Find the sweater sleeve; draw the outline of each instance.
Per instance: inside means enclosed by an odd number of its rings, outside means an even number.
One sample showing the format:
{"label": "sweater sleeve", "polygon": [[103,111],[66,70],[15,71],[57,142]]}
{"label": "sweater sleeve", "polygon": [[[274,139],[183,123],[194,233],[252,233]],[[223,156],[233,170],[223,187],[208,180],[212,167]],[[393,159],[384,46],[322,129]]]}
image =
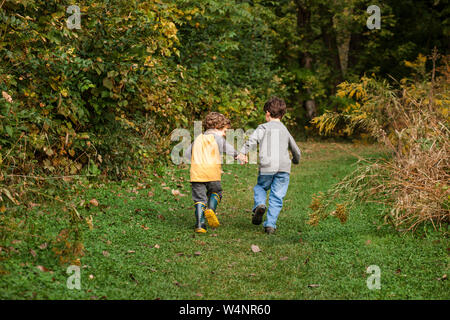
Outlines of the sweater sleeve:
{"label": "sweater sleeve", "polygon": [[298,164],[301,158],[301,152],[297,144],[296,143],[294,138],[290,135],[289,136],[289,147],[291,150],[293,157],[292,161],[294,164]]}
{"label": "sweater sleeve", "polygon": [[255,130],[250,136],[249,139],[245,142],[240,151],[242,154],[246,155],[251,149],[256,147],[258,143],[260,143],[264,135],[264,129],[262,126],[258,126]]}
{"label": "sweater sleeve", "polygon": [[193,143],[191,144],[190,145],[186,151],[184,155],[186,161],[185,163],[189,164],[191,163],[192,151]]}
{"label": "sweater sleeve", "polygon": [[222,155],[224,153],[231,156],[235,158],[237,157],[238,153],[231,144],[228,143],[224,137],[214,134],[214,136],[218,145],[219,149],[219,151]]}

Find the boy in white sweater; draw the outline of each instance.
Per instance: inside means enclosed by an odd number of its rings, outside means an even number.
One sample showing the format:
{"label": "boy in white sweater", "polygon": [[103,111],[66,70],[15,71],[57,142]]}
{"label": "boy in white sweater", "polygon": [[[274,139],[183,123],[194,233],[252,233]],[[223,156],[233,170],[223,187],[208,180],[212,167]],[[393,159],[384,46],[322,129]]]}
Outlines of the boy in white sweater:
{"label": "boy in white sweater", "polygon": [[258,126],[241,149],[240,154],[245,155],[249,152],[250,148],[255,148],[259,143],[259,173],[257,183],[254,189],[254,201],[252,223],[256,225],[260,225],[266,210],[266,201],[267,191],[270,190],[269,201],[269,208],[267,212],[267,217],[263,225],[266,233],[271,234],[275,232],[276,228],[276,223],[283,204],[283,199],[288,189],[291,165],[291,161],[288,149],[292,151],[293,158],[292,163],[298,164],[301,157],[301,153],[294,139],[281,121],[286,111],[286,105],[284,101],[274,96],[264,104],[264,110],[267,122]]}

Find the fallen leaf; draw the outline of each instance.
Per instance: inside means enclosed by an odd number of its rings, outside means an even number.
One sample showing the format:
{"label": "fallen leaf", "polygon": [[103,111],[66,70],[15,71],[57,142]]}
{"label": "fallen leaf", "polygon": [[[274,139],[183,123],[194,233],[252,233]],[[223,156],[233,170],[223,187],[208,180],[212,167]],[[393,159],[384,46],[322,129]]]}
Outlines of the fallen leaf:
{"label": "fallen leaf", "polygon": [[262,250],[258,247],[260,246],[255,245],[251,245],[251,250],[255,253],[259,252]]}
{"label": "fallen leaf", "polygon": [[370,239],[366,241],[366,245],[370,245],[372,243]]}
{"label": "fallen leaf", "polygon": [[160,214],[156,216],[158,217],[157,218],[164,221],[165,219],[166,218],[162,215]]}
{"label": "fallen leaf", "polygon": [[280,260],[283,261],[287,260],[289,258],[286,256],[282,257],[281,256]]}
{"label": "fallen leaf", "polygon": [[320,287],[320,285],[318,284],[309,284],[308,287],[313,288]]}
{"label": "fallen leaf", "polygon": [[2,188],[4,189],[0,189],[1,193],[5,194],[5,196],[7,196],[14,204],[19,205],[20,203],[14,198],[13,197],[8,189]]}
{"label": "fallen leaf", "polygon": [[195,296],[202,297],[203,297],[203,294],[200,293],[196,293]]}
{"label": "fallen leaf", "polygon": [[160,245],[159,244],[155,244],[154,247],[154,248],[159,249],[160,247]]}
{"label": "fallen leaf", "polygon": [[36,252],[32,249],[30,249],[30,252],[33,257],[36,257],[37,256]]}
{"label": "fallen leaf", "polygon": [[129,254],[134,253],[136,252],[133,250],[128,250],[127,253],[131,253]]}
{"label": "fallen leaf", "polygon": [[91,214],[90,216],[85,218],[85,220],[90,230],[92,230],[94,228],[93,223],[93,217]]}
{"label": "fallen leaf", "polygon": [[37,265],[39,266],[36,266],[36,268],[43,272],[49,272],[49,270],[45,267],[41,265]]}
{"label": "fallen leaf", "polygon": [[199,256],[202,254],[200,251],[196,251],[194,254],[194,255]]}
{"label": "fallen leaf", "polygon": [[42,244],[38,247],[42,250],[46,249],[48,245],[47,243],[44,243]]}
{"label": "fallen leaf", "polygon": [[155,194],[151,191],[149,191],[147,195],[149,197],[153,197],[154,195]]}
{"label": "fallen leaf", "polygon": [[98,199],[97,201],[94,197],[94,199],[91,199],[89,202],[90,204],[97,207],[99,204]]}
{"label": "fallen leaf", "polygon": [[2,96],[7,102],[12,103],[13,101],[12,97],[6,92],[4,91],[2,91]]}
{"label": "fallen leaf", "polygon": [[12,247],[9,247],[9,251],[16,253],[20,252],[16,249],[17,248]]}
{"label": "fallen leaf", "polygon": [[172,189],[171,192],[173,196],[179,196],[180,195],[180,191],[176,189]]}
{"label": "fallen leaf", "polygon": [[105,257],[109,257],[109,255],[110,255],[108,251],[104,250],[102,253]]}
{"label": "fallen leaf", "polygon": [[438,282],[439,281],[447,280],[448,279],[447,274],[445,274],[441,277],[437,278]]}
{"label": "fallen leaf", "polygon": [[[65,182],[71,182],[73,179],[70,177],[66,177],[66,176],[61,179]],[[75,155],[75,151],[72,149],[71,150],[70,148],[69,153],[72,157]]]}
{"label": "fallen leaf", "polygon": [[89,277],[89,279],[92,279],[90,280],[94,279],[94,275],[90,274]]}
{"label": "fallen leaf", "polygon": [[144,189],[145,187],[145,185],[139,182],[137,182],[137,189]]}

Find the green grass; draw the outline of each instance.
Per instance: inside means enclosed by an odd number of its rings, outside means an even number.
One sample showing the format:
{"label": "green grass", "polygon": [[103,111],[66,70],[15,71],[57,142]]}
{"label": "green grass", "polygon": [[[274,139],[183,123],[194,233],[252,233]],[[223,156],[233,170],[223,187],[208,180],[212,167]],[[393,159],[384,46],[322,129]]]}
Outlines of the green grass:
{"label": "green grass", "polygon": [[[215,230],[209,229],[206,235],[193,235],[194,220],[187,169],[169,168],[164,179],[152,176],[138,179],[144,186],[139,186],[136,180],[90,187],[78,194],[79,200],[97,199],[101,206],[88,206],[77,211],[84,217],[93,216],[93,231],[83,222],[83,240],[85,247],[85,256],[81,258],[81,290],[66,289],[66,265],[58,264],[51,249],[53,239],[60,230],[69,225],[62,205],[43,205],[17,213],[6,211],[5,215],[17,215],[16,222],[23,220],[23,225],[36,233],[36,237],[24,237],[18,232],[5,236],[1,256],[1,299],[223,299],[449,299],[449,281],[439,279],[448,272],[449,240],[440,233],[426,229],[417,235],[396,233],[390,226],[382,224],[376,205],[361,203],[350,214],[348,222],[343,225],[336,219],[330,218],[313,227],[306,224],[312,194],[326,190],[353,170],[357,158],[346,150],[367,156],[381,156],[376,147],[323,143],[313,144],[301,144],[303,157],[300,165],[293,167],[289,189],[278,222],[277,234],[269,236],[264,234],[261,226],[251,225],[252,189],[257,177],[256,166],[229,165],[224,167],[223,184],[224,196],[218,210],[221,227]],[[378,265],[381,270],[381,290],[369,290],[366,285],[368,265]],[[171,189],[178,189],[185,195],[177,200],[171,193]],[[255,253],[250,250],[252,244],[260,246],[261,252]],[[52,272],[43,272],[37,269],[39,264]],[[38,248],[45,241],[49,247],[42,249]]]}

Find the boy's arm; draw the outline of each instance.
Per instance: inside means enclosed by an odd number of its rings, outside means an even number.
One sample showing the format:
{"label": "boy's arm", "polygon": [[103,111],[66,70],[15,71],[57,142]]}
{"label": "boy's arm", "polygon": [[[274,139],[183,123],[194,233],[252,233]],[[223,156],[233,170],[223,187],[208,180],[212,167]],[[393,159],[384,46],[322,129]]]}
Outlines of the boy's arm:
{"label": "boy's arm", "polygon": [[228,143],[224,137],[218,135],[214,135],[217,143],[219,147],[219,151],[222,155],[224,153],[231,156],[236,159],[236,158],[238,155],[238,153],[231,144]]}
{"label": "boy's arm", "polygon": [[294,138],[290,135],[289,136],[289,146],[292,152],[293,157],[292,161],[294,164],[298,164],[300,160],[301,156],[301,152],[297,144],[296,143]]}
{"label": "boy's arm", "polygon": [[185,153],[184,156],[187,161],[186,163],[190,164],[192,155],[192,150],[193,142],[188,148]]}
{"label": "boy's arm", "polygon": [[251,148],[256,147],[256,146],[261,140],[264,134],[264,129],[260,126],[258,126],[255,130],[250,136],[249,138],[244,144],[240,150],[240,153],[245,155],[249,152]]}

